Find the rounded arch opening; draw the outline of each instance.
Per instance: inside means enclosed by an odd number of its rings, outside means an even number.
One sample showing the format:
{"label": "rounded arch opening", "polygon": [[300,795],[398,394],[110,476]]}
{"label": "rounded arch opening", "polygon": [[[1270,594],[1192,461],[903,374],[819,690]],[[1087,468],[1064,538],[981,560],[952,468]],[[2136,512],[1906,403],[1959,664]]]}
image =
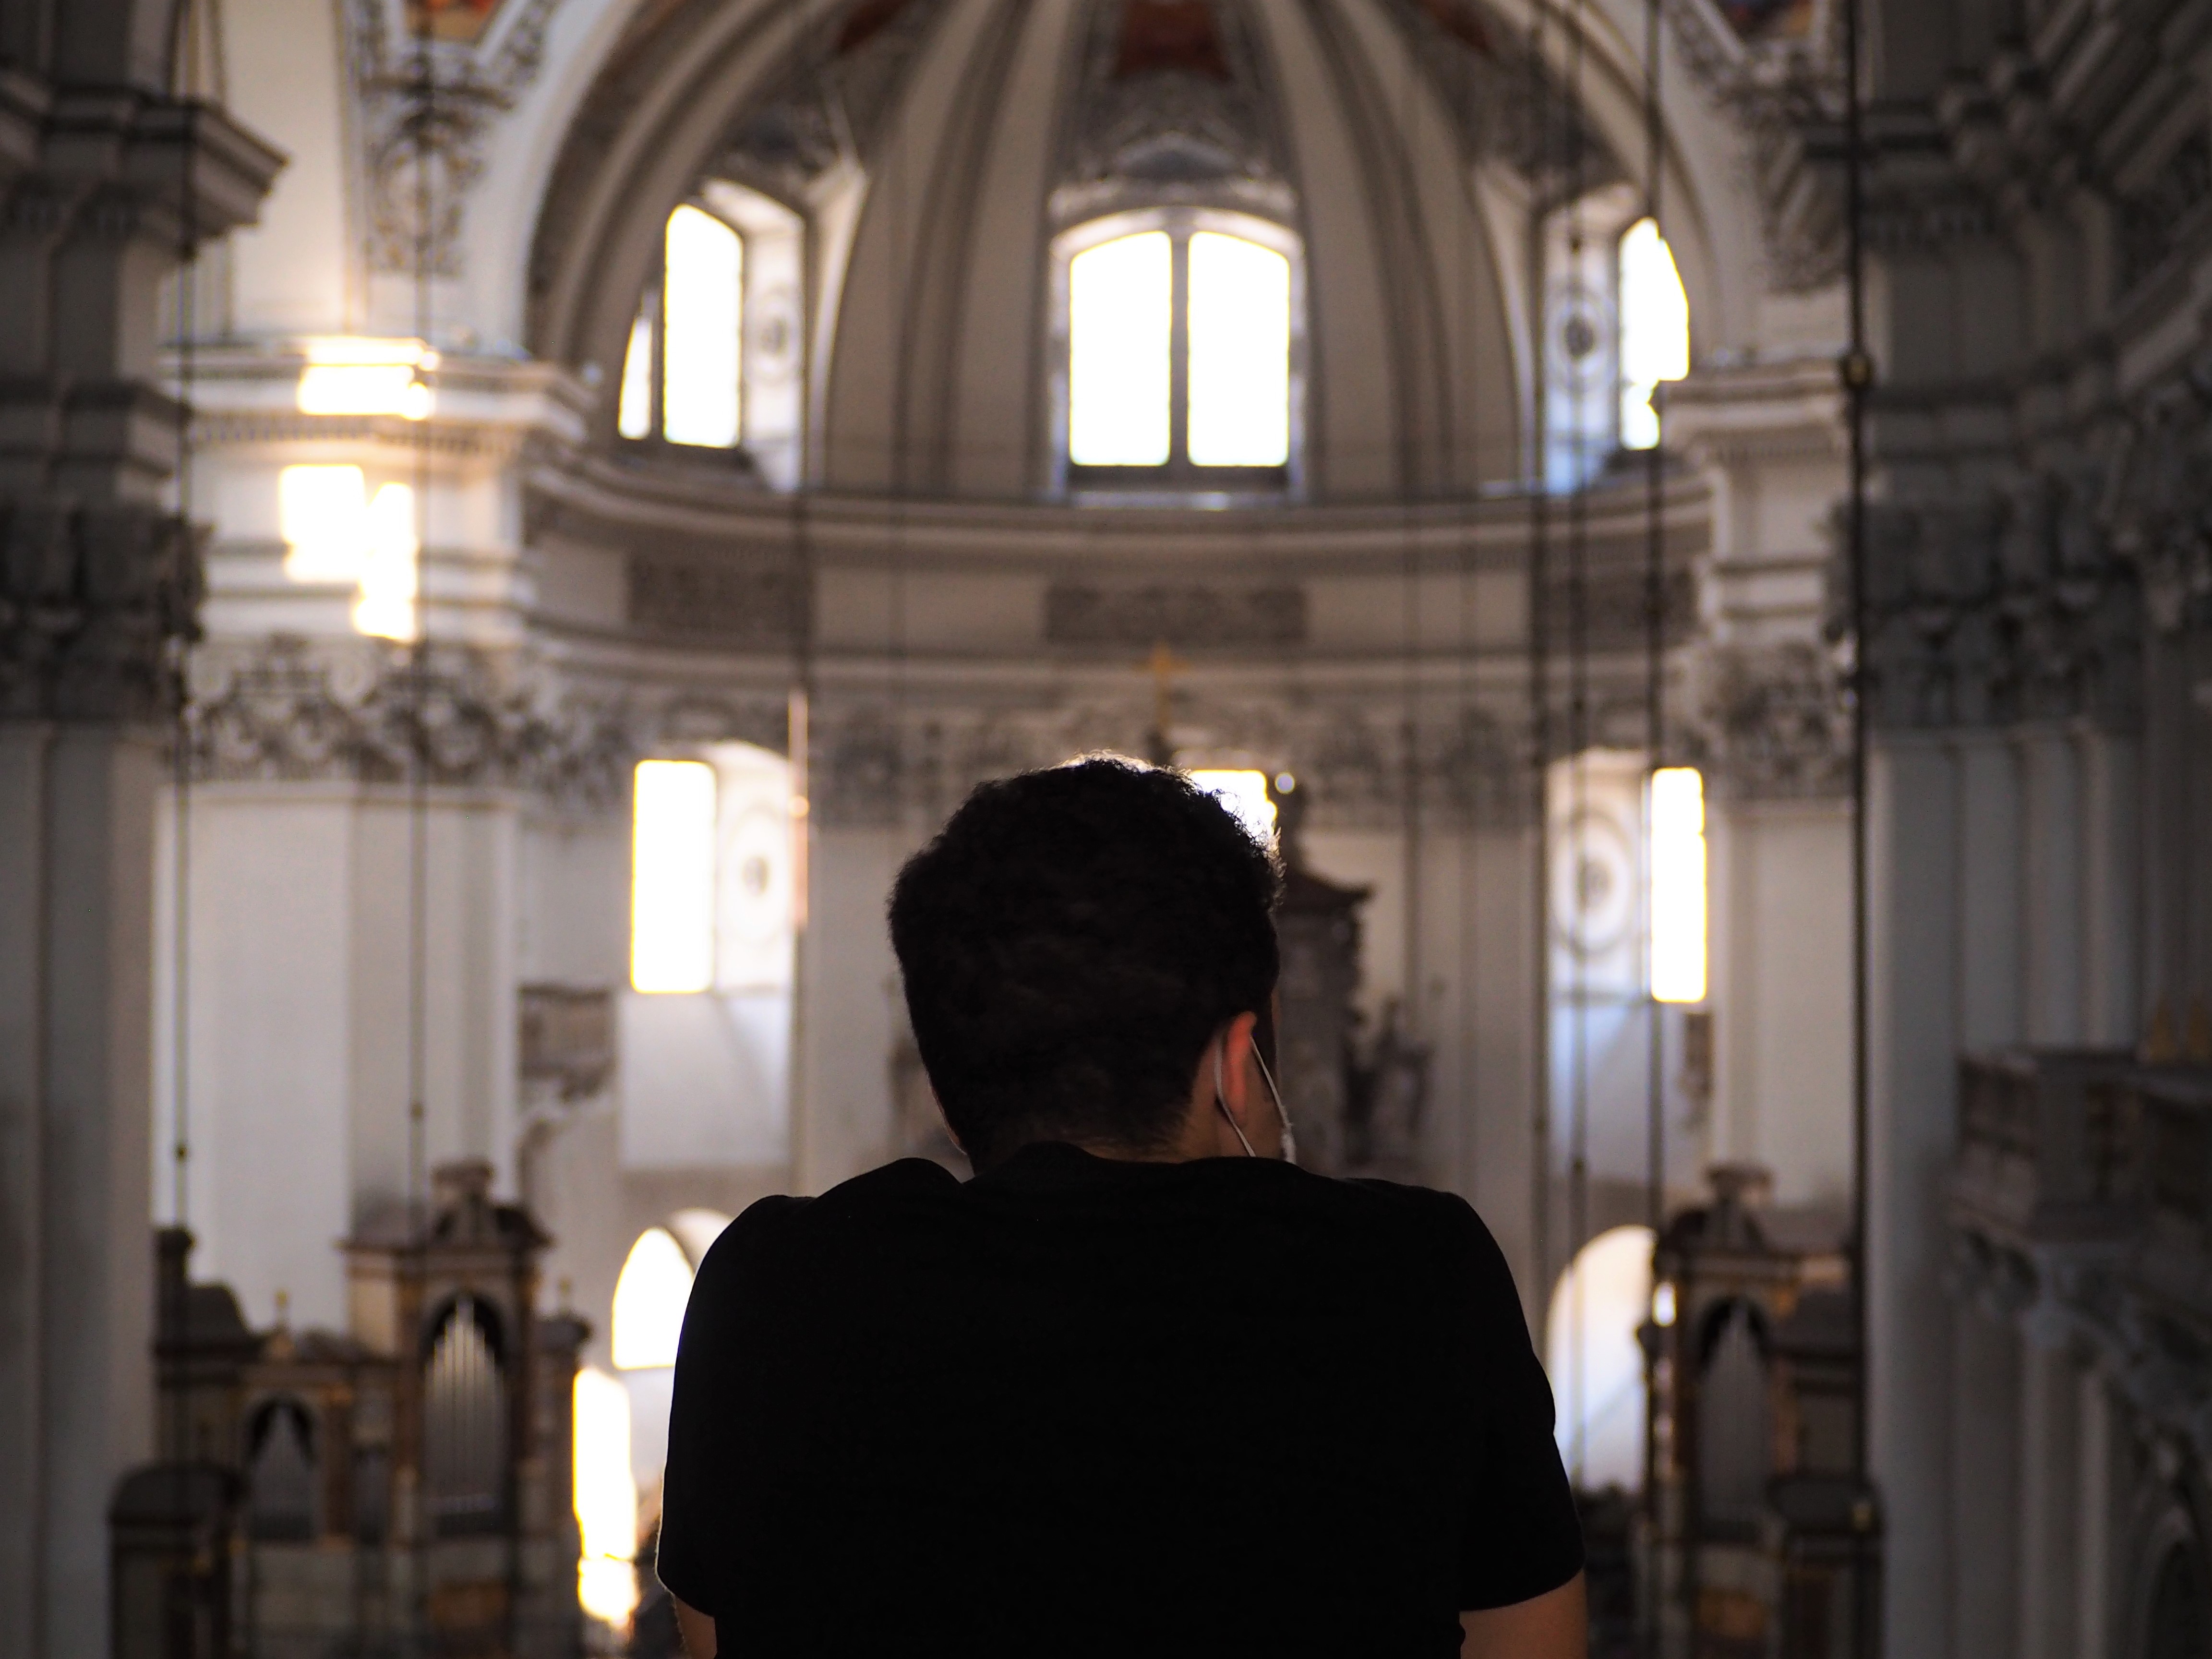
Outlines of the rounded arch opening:
{"label": "rounded arch opening", "polygon": [[1638,1332],[1650,1317],[1654,1234],[1638,1224],[1602,1231],[1582,1248],[1553,1286],[1546,1323],[1546,1362],[1555,1396],[1558,1444],[1570,1475],[1578,1490],[1642,1489],[1647,1406],[1644,1358]]}

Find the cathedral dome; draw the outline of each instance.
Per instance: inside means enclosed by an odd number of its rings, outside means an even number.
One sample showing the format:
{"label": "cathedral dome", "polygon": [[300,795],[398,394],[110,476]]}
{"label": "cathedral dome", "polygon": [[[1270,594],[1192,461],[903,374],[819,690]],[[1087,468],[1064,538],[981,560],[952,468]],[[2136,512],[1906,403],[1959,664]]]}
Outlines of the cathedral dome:
{"label": "cathedral dome", "polygon": [[[789,307],[792,474],[833,493],[1010,501],[1079,498],[1085,469],[1069,434],[1071,269],[1085,250],[1115,235],[1159,234],[1162,295],[1173,240],[1176,352],[1198,353],[1202,278],[1186,275],[1184,243],[1212,231],[1283,262],[1289,366],[1280,466],[1238,473],[1229,493],[1316,502],[1455,498],[1524,476],[1531,350],[1525,251],[1533,213],[1570,195],[1638,200],[1620,156],[1641,155],[1633,80],[1598,8],[1570,100],[1559,45],[1476,0],[1322,0],[1297,7],[1237,0],[856,0],[768,7],[702,1],[642,9],[589,94],[554,171],[536,234],[530,345],[598,376],[599,441],[635,432],[611,392],[647,326],[670,211],[710,191],[774,204],[804,225],[802,301]],[[1208,476],[1181,417],[1157,483],[1188,493]],[[1178,355],[1177,377],[1207,371]]]}

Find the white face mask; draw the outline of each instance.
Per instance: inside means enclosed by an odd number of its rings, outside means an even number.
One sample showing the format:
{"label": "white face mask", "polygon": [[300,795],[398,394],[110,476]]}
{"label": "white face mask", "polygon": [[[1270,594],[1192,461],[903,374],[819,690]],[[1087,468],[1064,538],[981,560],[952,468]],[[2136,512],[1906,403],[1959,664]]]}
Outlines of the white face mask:
{"label": "white face mask", "polygon": [[[1272,1073],[1255,1043],[1251,1052],[1267,1086],[1282,1126],[1280,1160],[1296,1164],[1295,1135],[1281,1096]],[[1226,1105],[1224,1090],[1224,1037],[1214,1046],[1213,1064],[1217,1106],[1248,1156],[1257,1157],[1254,1146]]]}

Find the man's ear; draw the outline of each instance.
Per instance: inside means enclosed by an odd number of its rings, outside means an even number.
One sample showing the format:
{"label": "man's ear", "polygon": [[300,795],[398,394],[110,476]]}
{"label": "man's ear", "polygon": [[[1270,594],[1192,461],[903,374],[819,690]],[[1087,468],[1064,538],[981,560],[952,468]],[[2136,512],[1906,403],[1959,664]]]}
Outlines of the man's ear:
{"label": "man's ear", "polygon": [[1253,1051],[1257,1020],[1256,1014],[1248,1012],[1236,1015],[1225,1029],[1221,1042],[1221,1091],[1225,1104],[1240,1126],[1253,1105],[1254,1094],[1249,1084],[1249,1060]]}

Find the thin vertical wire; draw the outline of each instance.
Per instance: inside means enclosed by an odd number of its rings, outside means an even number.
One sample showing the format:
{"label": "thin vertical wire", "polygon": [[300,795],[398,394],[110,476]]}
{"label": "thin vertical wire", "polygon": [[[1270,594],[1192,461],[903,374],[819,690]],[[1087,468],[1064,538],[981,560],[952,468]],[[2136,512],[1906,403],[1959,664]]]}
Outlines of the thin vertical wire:
{"label": "thin vertical wire", "polygon": [[[413,476],[416,547],[410,675],[408,1052],[408,1201],[416,1237],[422,1242],[427,1226],[427,1116],[428,821],[427,683],[430,668],[429,416],[416,423]],[[433,247],[430,137],[435,114],[435,85],[429,34],[430,10],[417,13],[414,83],[416,232],[413,252],[413,325],[420,356],[428,358],[432,319],[431,267]]]}
{"label": "thin vertical wire", "polygon": [[[1647,976],[1646,1224],[1652,1233],[1655,1269],[1658,1242],[1665,1223],[1664,1036],[1661,1006],[1649,982],[1654,940],[1652,842],[1650,827],[1650,780],[1664,763],[1664,548],[1662,429],[1656,432],[1645,459],[1645,679],[1647,830],[1644,838],[1644,971]],[[1664,159],[1662,69],[1662,0],[1645,0],[1644,100],[1646,155],[1645,215],[1663,238],[1661,216]],[[1657,1497],[1658,1474],[1655,1434],[1659,1401],[1656,1344],[1646,1358],[1643,1486],[1650,1563],[1657,1562],[1663,1516]],[[1656,1574],[1648,1569],[1639,1575],[1638,1624],[1656,1643],[1657,1620]]]}
{"label": "thin vertical wire", "polygon": [[[1578,371],[1571,381],[1574,468],[1569,500],[1570,812],[1577,938],[1570,956],[1571,1042],[1568,1211],[1570,1250],[1577,1254],[1588,1240],[1589,1045],[1584,873],[1587,860],[1588,754],[1590,740],[1589,664],[1587,380]],[[1586,252],[1583,198],[1585,185],[1583,73],[1587,44],[1582,0],[1569,0],[1566,146],[1568,167],[1569,254],[1574,293],[1586,295]],[[1576,1455],[1573,1473],[1579,1486],[1586,1473],[1587,1403],[1583,1275],[1577,1272],[1571,1279],[1569,1333]]]}
{"label": "thin vertical wire", "polygon": [[[190,1256],[188,1252],[190,1131],[188,1002],[190,936],[191,715],[191,653],[194,617],[179,617],[169,641],[172,717],[171,1160],[173,1242],[179,1249],[173,1273],[163,1253],[156,1385],[167,1383],[169,1457],[181,1506],[186,1466],[192,1462],[190,1406],[181,1372],[188,1359],[182,1351],[189,1302]],[[199,231],[196,164],[200,106],[191,93],[191,58],[186,56],[181,88],[185,94],[176,303],[178,323],[176,538],[180,580],[189,580],[198,552],[192,520],[198,310],[197,256]],[[178,38],[185,54],[191,53],[194,11],[188,3],[179,21]],[[168,1347],[166,1367],[158,1364],[160,1346]],[[173,85],[179,79],[173,64]]]}
{"label": "thin vertical wire", "polygon": [[1548,0],[1535,6],[1528,52],[1531,117],[1528,313],[1531,387],[1526,487],[1529,516],[1528,596],[1528,680],[1532,750],[1534,947],[1532,1089],[1531,1243],[1535,1284],[1547,1307],[1551,1277],[1552,910],[1548,769],[1551,744],[1548,448],[1549,440],[1547,191],[1553,135],[1546,50]]}
{"label": "thin vertical wire", "polygon": [[[1466,355],[1466,464],[1457,481],[1462,495],[1458,568],[1459,629],[1456,698],[1465,782],[1459,848],[1458,1027],[1461,1060],[1462,1132],[1474,1143],[1463,1146],[1460,1172],[1469,1198],[1478,1196],[1481,1164],[1479,1127],[1482,1121],[1477,1024],[1480,1012],[1475,945],[1480,915],[1476,888],[1481,873],[1476,839],[1481,818],[1480,757],[1475,746],[1480,724],[1474,720],[1474,572],[1483,470],[1480,412],[1481,385],[1478,368],[1472,276],[1465,226],[1454,238],[1460,348]],[[1468,131],[1472,78],[1462,54],[1454,94],[1460,132]],[[1464,174],[1455,177],[1463,212],[1472,213]]]}
{"label": "thin vertical wire", "polygon": [[[173,790],[172,1091],[171,1158],[173,1224],[180,1229],[189,1226],[190,1127],[188,991],[191,860],[190,819],[192,757],[191,661],[192,622],[186,618],[170,641],[173,709],[172,746]],[[198,295],[196,167],[199,105],[194,100],[187,104],[182,168],[182,199],[177,302],[179,324],[177,521],[182,558],[191,562],[197,553],[192,521]]]}
{"label": "thin vertical wire", "polygon": [[[1848,539],[1852,635],[1851,728],[1852,1049],[1852,1220],[1850,1246],[1855,1343],[1852,1468],[1858,1492],[1869,1492],[1870,1407],[1869,1322],[1867,1279],[1870,1124],[1869,806],[1869,589],[1865,541],[1866,405],[1873,368],[1866,349],[1863,234],[1865,155],[1860,76],[1860,0],[1843,0],[1846,150],[1846,276],[1849,337],[1844,368],[1849,442]],[[1854,1651],[1863,1658],[1879,1651],[1867,1546],[1873,1520],[1869,1500],[1863,1495],[1853,1517]]]}
{"label": "thin vertical wire", "polygon": [[[1401,634],[1404,643],[1401,684],[1403,943],[1401,1041],[1411,1045],[1424,1027],[1425,973],[1421,935],[1422,842],[1420,727],[1422,653],[1419,593],[1421,557],[1417,502],[1420,436],[1409,413],[1401,432]],[[1414,65],[1409,52],[1402,61],[1400,80],[1399,143],[1402,155],[1410,148]],[[1408,220],[1417,219],[1421,210],[1419,181],[1409,170],[1402,183]],[[1379,1090],[1389,1083],[1377,1073],[1377,1094],[1370,1101],[1370,1158],[1375,1150],[1374,1109],[1383,1104]],[[1408,411],[1419,406],[1411,397],[1401,397],[1398,407]],[[1409,374],[1415,367],[1409,356],[1401,354],[1401,368]]]}
{"label": "thin vertical wire", "polygon": [[[409,651],[410,750],[408,817],[409,875],[407,1200],[417,1285],[427,1277],[429,1237],[427,1128],[427,1038],[428,763],[426,722],[427,684],[429,670],[430,409],[415,424],[413,467],[415,536],[412,641]],[[433,201],[430,178],[430,137],[435,111],[435,85],[429,33],[431,13],[427,6],[416,15],[413,89],[416,231],[413,251],[413,320],[420,377],[429,357],[432,317],[431,274]],[[418,1631],[426,1624],[429,1608],[426,1551],[433,1529],[423,1513],[428,1483],[417,1468],[416,1505],[411,1532],[415,1566],[410,1575],[413,1624]],[[416,1457],[427,1463],[428,1437],[418,1432]]]}

